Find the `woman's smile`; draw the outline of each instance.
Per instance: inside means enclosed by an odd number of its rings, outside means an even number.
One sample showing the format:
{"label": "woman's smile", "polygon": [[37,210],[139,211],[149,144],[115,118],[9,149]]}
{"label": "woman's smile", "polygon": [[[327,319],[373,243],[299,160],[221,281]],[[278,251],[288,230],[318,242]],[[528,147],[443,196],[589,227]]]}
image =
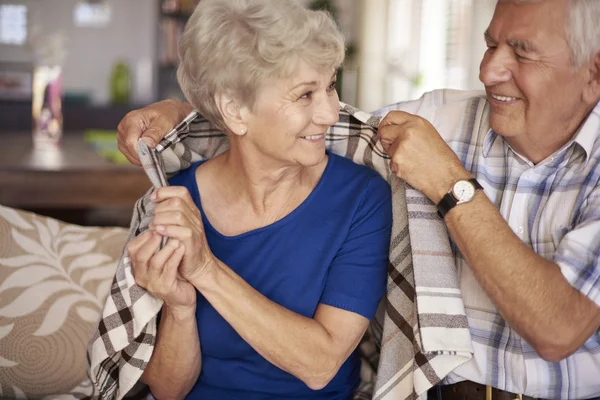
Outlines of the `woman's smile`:
{"label": "woman's smile", "polygon": [[325,134],[315,134],[317,135],[301,136],[301,139],[311,142],[316,143],[318,143],[324,140],[325,136]]}

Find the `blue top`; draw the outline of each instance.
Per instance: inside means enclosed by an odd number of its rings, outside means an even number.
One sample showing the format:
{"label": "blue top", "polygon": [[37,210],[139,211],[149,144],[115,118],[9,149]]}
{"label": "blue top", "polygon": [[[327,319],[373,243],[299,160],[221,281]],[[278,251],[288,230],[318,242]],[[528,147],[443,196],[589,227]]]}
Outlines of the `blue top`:
{"label": "blue top", "polygon": [[[215,256],[238,274],[254,288],[271,300],[296,313],[312,318],[320,303],[357,313],[371,320],[385,289],[392,218],[390,187],[376,172],[337,155],[329,154],[328,164],[318,184],[305,201],[286,217],[268,226],[235,236],[225,236],[215,230],[206,218],[202,209],[195,173],[200,163],[196,163],[169,180],[170,185],[187,187],[202,214],[208,243]],[[204,297],[198,293],[196,314],[202,352],[202,369],[200,377],[188,396],[189,399],[306,399],[348,399],[360,381],[359,373],[360,361],[356,352],[351,355],[331,382],[321,391],[313,391],[297,378],[273,365],[256,352],[216,311]]]}

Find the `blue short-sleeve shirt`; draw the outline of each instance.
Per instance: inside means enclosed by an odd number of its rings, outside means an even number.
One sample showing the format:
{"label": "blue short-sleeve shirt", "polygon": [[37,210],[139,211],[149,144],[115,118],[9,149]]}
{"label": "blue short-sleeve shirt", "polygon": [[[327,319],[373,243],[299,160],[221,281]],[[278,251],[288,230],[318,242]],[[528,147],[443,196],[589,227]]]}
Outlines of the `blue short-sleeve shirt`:
{"label": "blue short-sleeve shirt", "polygon": [[[313,317],[317,307],[320,303],[357,313],[368,319],[373,319],[379,301],[384,293],[392,219],[390,187],[376,172],[337,155],[329,154],[328,164],[318,184],[306,200],[286,217],[268,226],[235,236],[224,236],[214,229],[203,213],[195,173],[199,162],[170,179],[170,185],[187,187],[195,203],[202,212],[208,243],[215,256],[231,268],[255,289],[271,300],[290,310],[307,317]],[[321,391],[313,391],[297,378],[273,365],[256,352],[216,311],[202,295],[198,294],[196,315],[202,350],[202,373],[188,396],[193,399],[246,399],[348,399],[358,383],[360,362],[356,353],[352,354],[329,384]]]}

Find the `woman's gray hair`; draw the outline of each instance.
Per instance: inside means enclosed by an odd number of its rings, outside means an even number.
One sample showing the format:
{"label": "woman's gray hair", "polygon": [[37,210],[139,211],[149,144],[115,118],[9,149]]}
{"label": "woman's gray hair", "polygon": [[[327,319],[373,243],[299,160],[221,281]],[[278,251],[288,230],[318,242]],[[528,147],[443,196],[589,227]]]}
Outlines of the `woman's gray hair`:
{"label": "woman's gray hair", "polygon": [[569,0],[568,13],[565,29],[567,41],[571,50],[572,61],[575,66],[580,67],[594,58],[600,51],[600,0]]}
{"label": "woman's gray hair", "polygon": [[311,11],[298,4],[296,0],[201,0],[188,22],[180,40],[179,49],[181,61],[177,71],[177,78],[184,94],[189,102],[208,119],[220,129],[227,130],[215,99],[217,93],[229,94],[243,105],[251,108],[254,104],[257,89],[270,79],[291,77],[297,64],[301,60],[316,68],[338,68],[343,61],[345,53],[343,36],[330,15],[323,11]]}

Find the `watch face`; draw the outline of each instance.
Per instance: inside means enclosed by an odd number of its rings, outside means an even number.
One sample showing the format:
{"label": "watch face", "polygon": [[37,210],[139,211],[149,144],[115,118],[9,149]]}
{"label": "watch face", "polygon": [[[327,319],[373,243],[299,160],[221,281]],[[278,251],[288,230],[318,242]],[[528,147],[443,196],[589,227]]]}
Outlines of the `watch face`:
{"label": "watch face", "polygon": [[454,196],[458,201],[459,203],[469,201],[472,199],[475,194],[475,189],[474,185],[470,182],[465,180],[458,180],[454,185],[452,191]]}

